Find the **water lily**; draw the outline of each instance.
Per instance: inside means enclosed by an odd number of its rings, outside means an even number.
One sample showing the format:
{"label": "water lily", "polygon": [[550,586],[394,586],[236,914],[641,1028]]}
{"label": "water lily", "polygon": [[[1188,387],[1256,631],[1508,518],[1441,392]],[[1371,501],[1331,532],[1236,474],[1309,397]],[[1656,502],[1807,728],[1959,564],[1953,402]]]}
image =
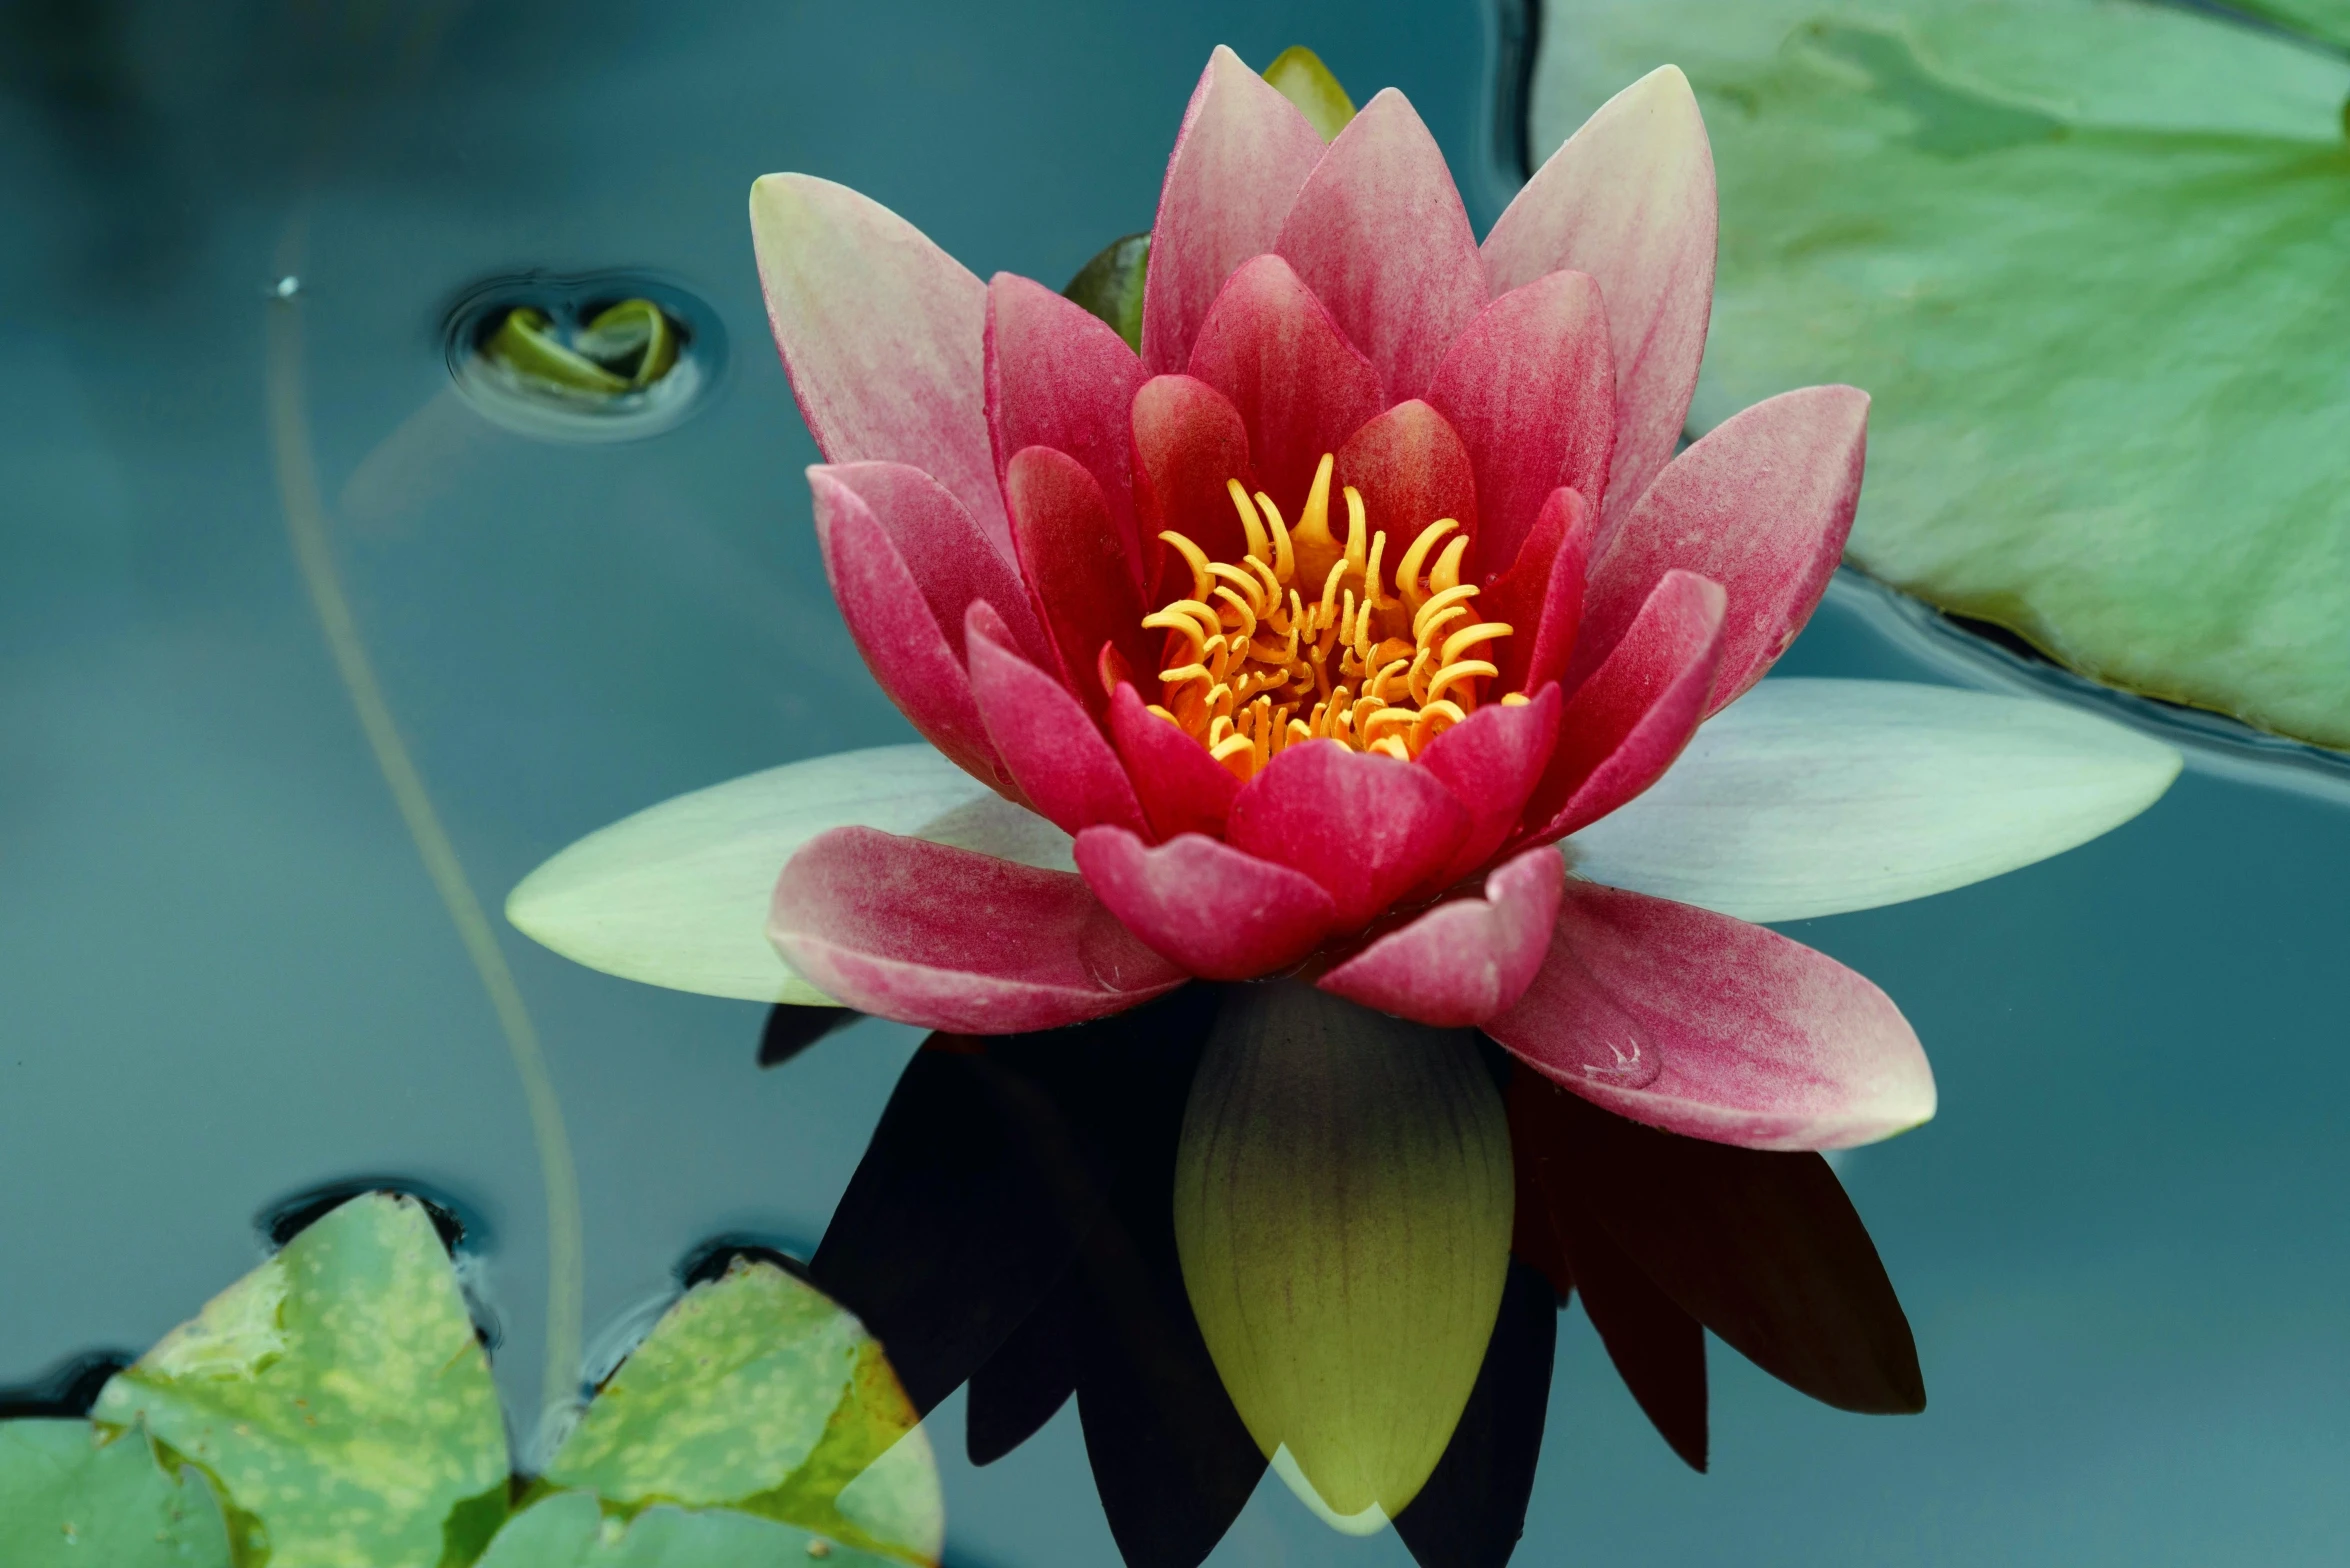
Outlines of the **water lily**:
{"label": "water lily", "polygon": [[1612,99],[1548,161],[1479,244],[1434,140],[1401,93],[1381,91],[1329,142],[1285,96],[1219,48],[1182,118],[1151,237],[1138,346],[1051,288],[1005,273],[984,284],[897,215],[847,188],[801,173],[762,178],[750,202],[760,269],[783,365],[826,462],[809,471],[821,550],[844,616],[878,683],[928,743],[803,762],[666,803],[573,846],[514,891],[510,918],[549,946],[614,973],[715,994],[840,1004],[937,1029],[1001,1035],[1106,1017],[1187,983],[1293,976],[1347,1000],[1437,1028],[1479,1027],[1539,1072],[1621,1115],[1675,1132],[1758,1148],[1833,1148],[1887,1136],[1932,1114],[1935,1088],[1917,1037],[1885,994],[1839,963],[1749,921],[1867,907],[1994,875],[2102,833],[2152,802],[2178,770],[2175,753],[2107,723],[2006,698],[1887,683],[1759,681],[1808,618],[1839,558],[1861,487],[1868,399],[1849,386],[1806,387],[1746,409],[1676,456],[1705,338],[1716,234],[1712,160],[1687,81],[1664,67]]}

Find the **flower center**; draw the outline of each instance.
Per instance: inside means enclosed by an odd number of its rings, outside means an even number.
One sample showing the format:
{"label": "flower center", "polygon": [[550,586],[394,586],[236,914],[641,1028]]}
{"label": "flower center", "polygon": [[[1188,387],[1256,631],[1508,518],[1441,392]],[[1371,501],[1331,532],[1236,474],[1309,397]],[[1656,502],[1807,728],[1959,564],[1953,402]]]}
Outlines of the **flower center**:
{"label": "flower center", "polygon": [[[1143,617],[1142,626],[1165,631],[1161,702],[1150,709],[1201,741],[1215,759],[1245,780],[1290,744],[1321,738],[1410,762],[1439,734],[1472,713],[1499,668],[1486,655],[1513,627],[1475,618],[1476,586],[1459,580],[1468,542],[1456,519],[1438,519],[1419,532],[1393,568],[1392,592],[1381,576],[1388,535],[1369,530],[1364,503],[1354,486],[1343,487],[1349,527],[1343,548],[1328,527],[1333,456],[1323,455],[1294,531],[1263,491],[1251,498],[1236,478],[1226,482],[1248,545],[1239,564],[1211,561],[1187,536],[1170,530],[1159,535],[1190,567],[1189,594]],[[1514,692],[1499,698],[1504,705],[1527,700]]]}

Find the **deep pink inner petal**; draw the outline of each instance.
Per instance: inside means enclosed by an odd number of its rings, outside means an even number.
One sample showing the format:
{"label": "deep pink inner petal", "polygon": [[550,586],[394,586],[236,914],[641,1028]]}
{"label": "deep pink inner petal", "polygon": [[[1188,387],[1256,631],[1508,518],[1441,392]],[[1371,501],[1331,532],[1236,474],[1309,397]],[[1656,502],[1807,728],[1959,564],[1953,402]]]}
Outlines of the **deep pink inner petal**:
{"label": "deep pink inner petal", "polygon": [[1485,864],[1511,836],[1551,757],[1559,733],[1562,699],[1558,687],[1551,683],[1527,704],[1487,706],[1440,734],[1417,759],[1468,809],[1470,830],[1430,885],[1435,889],[1446,888]]}
{"label": "deep pink inner petal", "polygon": [[1014,454],[1032,444],[1055,448],[1077,459],[1094,476],[1129,554],[1137,591],[1141,590],[1143,552],[1137,544],[1131,497],[1131,404],[1145,377],[1138,358],[1108,325],[1072,301],[1028,279],[1001,272],[989,284],[985,348],[987,415],[998,475],[1004,475]]}
{"label": "deep pink inner petal", "polygon": [[1476,581],[1481,545],[1479,495],[1468,452],[1449,423],[1428,403],[1414,399],[1387,409],[1353,432],[1336,454],[1334,484],[1354,487],[1363,497],[1371,528],[1388,534],[1388,560],[1393,562],[1430,523],[1450,517],[1462,526],[1444,537],[1445,544],[1464,536],[1471,541],[1462,569],[1463,581]]}
{"label": "deep pink inner petal", "polygon": [[1096,674],[1103,644],[1115,645],[1131,668],[1144,668],[1154,653],[1141,629],[1139,600],[1125,545],[1097,482],[1077,459],[1049,447],[1028,447],[1014,455],[1007,469],[1006,488],[1020,568],[1058,656],[1058,673],[1093,713],[1106,711],[1108,695]]}
{"label": "deep pink inner petal", "polygon": [[1168,598],[1166,574],[1170,561],[1181,574],[1182,562],[1158,537],[1167,530],[1183,533],[1215,560],[1234,561],[1245,552],[1242,526],[1227,493],[1227,482],[1236,479],[1252,494],[1258,485],[1250,461],[1248,432],[1237,409],[1219,391],[1186,374],[1154,376],[1138,390],[1131,405],[1131,430],[1138,524],[1152,604]]}
{"label": "deep pink inner petal", "polygon": [[1577,492],[1561,487],[1545,502],[1510,568],[1486,586],[1480,612],[1515,628],[1514,635],[1500,646],[1498,690],[1532,692],[1563,677],[1579,633],[1594,515]]}
{"label": "deep pink inner petal", "polygon": [[1114,689],[1110,710],[1111,732],[1155,839],[1164,841],[1187,831],[1222,837],[1232,801],[1241,786],[1235,775],[1216,761],[1195,738],[1150,712],[1131,684]]}
{"label": "deep pink inner petal", "polygon": [[843,827],[818,836],[796,853],[777,881],[768,934],[784,957],[813,983],[848,1006],[919,1026],[985,1034],[1050,1028],[1123,1010],[1184,982],[1186,975],[1133,937],[1074,876],[861,827]]}
{"label": "deep pink inner petal", "polygon": [[1615,437],[1614,362],[1599,288],[1587,274],[1561,270],[1493,300],[1450,348],[1427,396],[1459,432],[1473,465],[1485,521],[1488,569],[1515,558],[1543,506],[1561,485],[1596,503],[1604,490]]}
{"label": "deep pink inner petal", "polygon": [[1486,881],[1483,895],[1453,900],[1426,912],[1401,929],[1380,938],[1317,982],[1322,989],[1369,1006],[1437,1027],[1478,1026],[1520,999],[1542,966],[1566,880],[1564,858],[1556,851],[1544,846],[1526,852],[1496,869]]}
{"label": "deep pink inner petal", "polygon": [[[1602,646],[1628,624],[1655,583],[1674,567],[1695,571],[1721,583],[1729,595],[1723,654],[1711,708],[1724,706],[1759,680],[1808,620],[1840,558],[1856,507],[1865,457],[1868,396],[1848,386],[1820,386],[1788,392],[1739,412],[1688,449],[1661,474],[1593,564],[1584,646]],[[1583,666],[1580,647],[1570,669]]]}
{"label": "deep pink inner petal", "polygon": [[1538,842],[1550,842],[1608,814],[1653,784],[1680,754],[1705,714],[1721,657],[1725,597],[1718,584],[1676,569],[1655,587],[1635,621],[1589,680],[1576,689],[1561,716],[1559,744],[1525,814]]}
{"label": "deep pink inner petal", "polygon": [[1421,396],[1448,346],[1487,303],[1485,268],[1456,188],[1435,140],[1402,94],[1391,87],[1374,95],[1336,139],[1299,192],[1273,248],[1287,259],[1379,373],[1391,399]]}
{"label": "deep pink inner petal", "polygon": [[1616,435],[1601,532],[1603,542],[1673,455],[1684,427],[1701,360],[1712,299],[1718,217],[1713,164],[1697,103],[1680,71],[1666,67],[1619,93],[1546,161],[1494,225],[1483,247],[1490,287],[1500,295],[1565,267],[1592,274],[1604,297],[1617,380]]}
{"label": "deep pink inner petal", "polygon": [[1014,800],[1025,799],[988,737],[962,665],[915,578],[886,531],[857,492],[834,477],[838,470],[811,469],[817,538],[830,584],[852,637],[881,688],[924,738],[973,776]]}
{"label": "deep pink inner petal", "polygon": [[1141,808],[1119,759],[1077,700],[1054,678],[1013,651],[1000,619],[986,604],[973,605],[966,639],[971,692],[996,750],[1037,811],[1070,834],[1100,822],[1141,830],[1144,824]]}
{"label": "deep pink inner petal", "polygon": [[1328,891],[1336,903],[1340,930],[1360,927],[1445,867],[1470,830],[1469,812],[1430,771],[1383,755],[1354,752],[1332,741],[1308,741],[1281,752],[1240,790],[1230,811],[1229,842],[1250,854],[1301,871]]}
{"label": "deep pink inner petal", "polygon": [[1232,272],[1251,257],[1271,250],[1297,193],[1324,154],[1324,142],[1298,109],[1227,48],[1218,45],[1187,107],[1163,182],[1145,284],[1142,358],[1152,373],[1183,370],[1209,309]]}
{"label": "deep pink inner petal", "polygon": [[1385,407],[1378,373],[1347,340],[1325,309],[1281,257],[1263,254],[1235,271],[1199,329],[1188,372],[1218,390],[1237,408],[1248,431],[1254,468],[1265,488],[1282,508],[1293,511],[1302,501],[1321,455],[1336,452],[1350,434]]}
{"label": "deep pink inner petal", "polygon": [[1331,895],[1306,875],[1252,857],[1226,843],[1188,832],[1153,848],[1133,834],[1114,827],[1096,827],[1077,836],[1076,857],[1091,889],[1137,937],[1193,974],[1212,979],[1246,980],[1285,969],[1303,959],[1338,923]]}
{"label": "deep pink inner petal", "polygon": [[1936,1105],[1933,1078],[1915,1034],[1883,992],[1855,972],[1774,932],[1704,910],[1586,883],[1569,882],[1540,973],[1516,1005],[1485,1023],[1486,1032],[1543,1074],[1616,1113],[1678,1134],[1757,1148],[1823,1150],[1873,1141],[1930,1118]]}

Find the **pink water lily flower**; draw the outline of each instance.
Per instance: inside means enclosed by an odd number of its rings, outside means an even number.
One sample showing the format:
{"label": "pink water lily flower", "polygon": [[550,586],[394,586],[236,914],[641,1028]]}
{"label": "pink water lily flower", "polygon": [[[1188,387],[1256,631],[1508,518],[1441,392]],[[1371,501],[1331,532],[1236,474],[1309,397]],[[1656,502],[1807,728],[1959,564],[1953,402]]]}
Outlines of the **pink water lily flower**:
{"label": "pink water lily flower", "polygon": [[[802,412],[827,461],[809,471],[821,550],[843,615],[876,680],[929,745],[786,768],[659,808],[573,848],[519,888],[509,909],[523,929],[599,968],[723,994],[830,1000],[907,1023],[974,1034],[1037,1030],[1112,1014],[1187,982],[1300,974],[1334,995],[1438,1027],[1478,1026],[1534,1068],[1613,1111],[1672,1131],[1762,1148],[1830,1148],[1884,1137],[1931,1115],[1935,1089],[1916,1036],[1884,993],[1845,966],[1746,920],[1866,906],[2003,871],[2104,831],[2162,793],[2177,757],[2112,725],[2008,699],[1884,683],[1774,682],[1742,701],[1809,617],[1839,559],[1861,485],[1868,399],[1848,386],[1798,389],[1746,410],[1675,456],[1704,345],[1716,247],[1713,170],[1696,102],[1670,67],[1619,94],[1545,164],[1479,245],[1435,141],[1401,94],[1383,90],[1329,144],[1282,94],[1219,48],[1183,116],[1152,231],[1139,349],[1051,288],[1005,273],[983,284],[899,217],[845,187],[795,173],[760,180],[751,213],[772,326]],[[748,955],[747,888],[772,878],[765,959]]]}

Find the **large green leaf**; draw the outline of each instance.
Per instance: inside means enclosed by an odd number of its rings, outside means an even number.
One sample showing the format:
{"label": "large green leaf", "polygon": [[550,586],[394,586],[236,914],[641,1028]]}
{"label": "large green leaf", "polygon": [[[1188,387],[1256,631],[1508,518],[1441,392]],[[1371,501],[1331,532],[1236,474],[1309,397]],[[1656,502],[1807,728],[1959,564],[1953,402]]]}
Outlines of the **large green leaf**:
{"label": "large green leaf", "polygon": [[184,1467],[176,1476],[161,1464],[143,1432],[111,1432],[83,1419],[0,1422],[0,1563],[15,1568],[229,1568],[230,1544],[221,1508],[202,1476]]}
{"label": "large green leaf", "polygon": [[723,1277],[688,1291],[608,1381],[547,1468],[544,1479],[554,1486],[591,1490],[628,1508],[656,1502],[700,1508],[724,1506],[793,1524],[830,1539],[915,1562],[936,1562],[943,1519],[934,1462],[914,1411],[877,1344],[851,1316],[814,1289],[772,1265],[738,1259]]}
{"label": "large green leaf", "polygon": [[691,1511],[660,1505],[633,1514],[607,1513],[591,1493],[567,1492],[548,1496],[514,1518],[494,1540],[478,1568],[767,1568],[822,1561],[825,1568],[892,1568],[885,1560],[844,1548],[790,1525],[730,1510]]}
{"label": "large green leaf", "polygon": [[[2095,0],[1548,0],[1535,114],[1536,141],[1554,146],[1610,93],[1666,60],[1682,65],[1699,92],[1717,160],[1723,220],[1718,294],[1694,428],[1795,384],[1845,380],[1874,394],[1867,487],[1849,553],[1866,570],[1943,607],[2010,627],[2068,665],[2123,688],[2228,712],[2280,733],[2350,748],[2350,331],[2350,153],[2342,122],[2350,62],[2191,10]],[[2339,0],[2296,0],[2314,30],[2341,20]]]}
{"label": "large green leaf", "polygon": [[272,1568],[413,1568],[469,1560],[503,1510],[510,1472],[503,1424],[488,1364],[431,1220],[413,1199],[373,1193],[351,1200],[302,1232],[273,1258],[223,1293],[106,1386],[92,1415],[116,1427],[142,1421],[168,1449],[201,1467],[225,1493],[243,1546],[240,1562]]}

